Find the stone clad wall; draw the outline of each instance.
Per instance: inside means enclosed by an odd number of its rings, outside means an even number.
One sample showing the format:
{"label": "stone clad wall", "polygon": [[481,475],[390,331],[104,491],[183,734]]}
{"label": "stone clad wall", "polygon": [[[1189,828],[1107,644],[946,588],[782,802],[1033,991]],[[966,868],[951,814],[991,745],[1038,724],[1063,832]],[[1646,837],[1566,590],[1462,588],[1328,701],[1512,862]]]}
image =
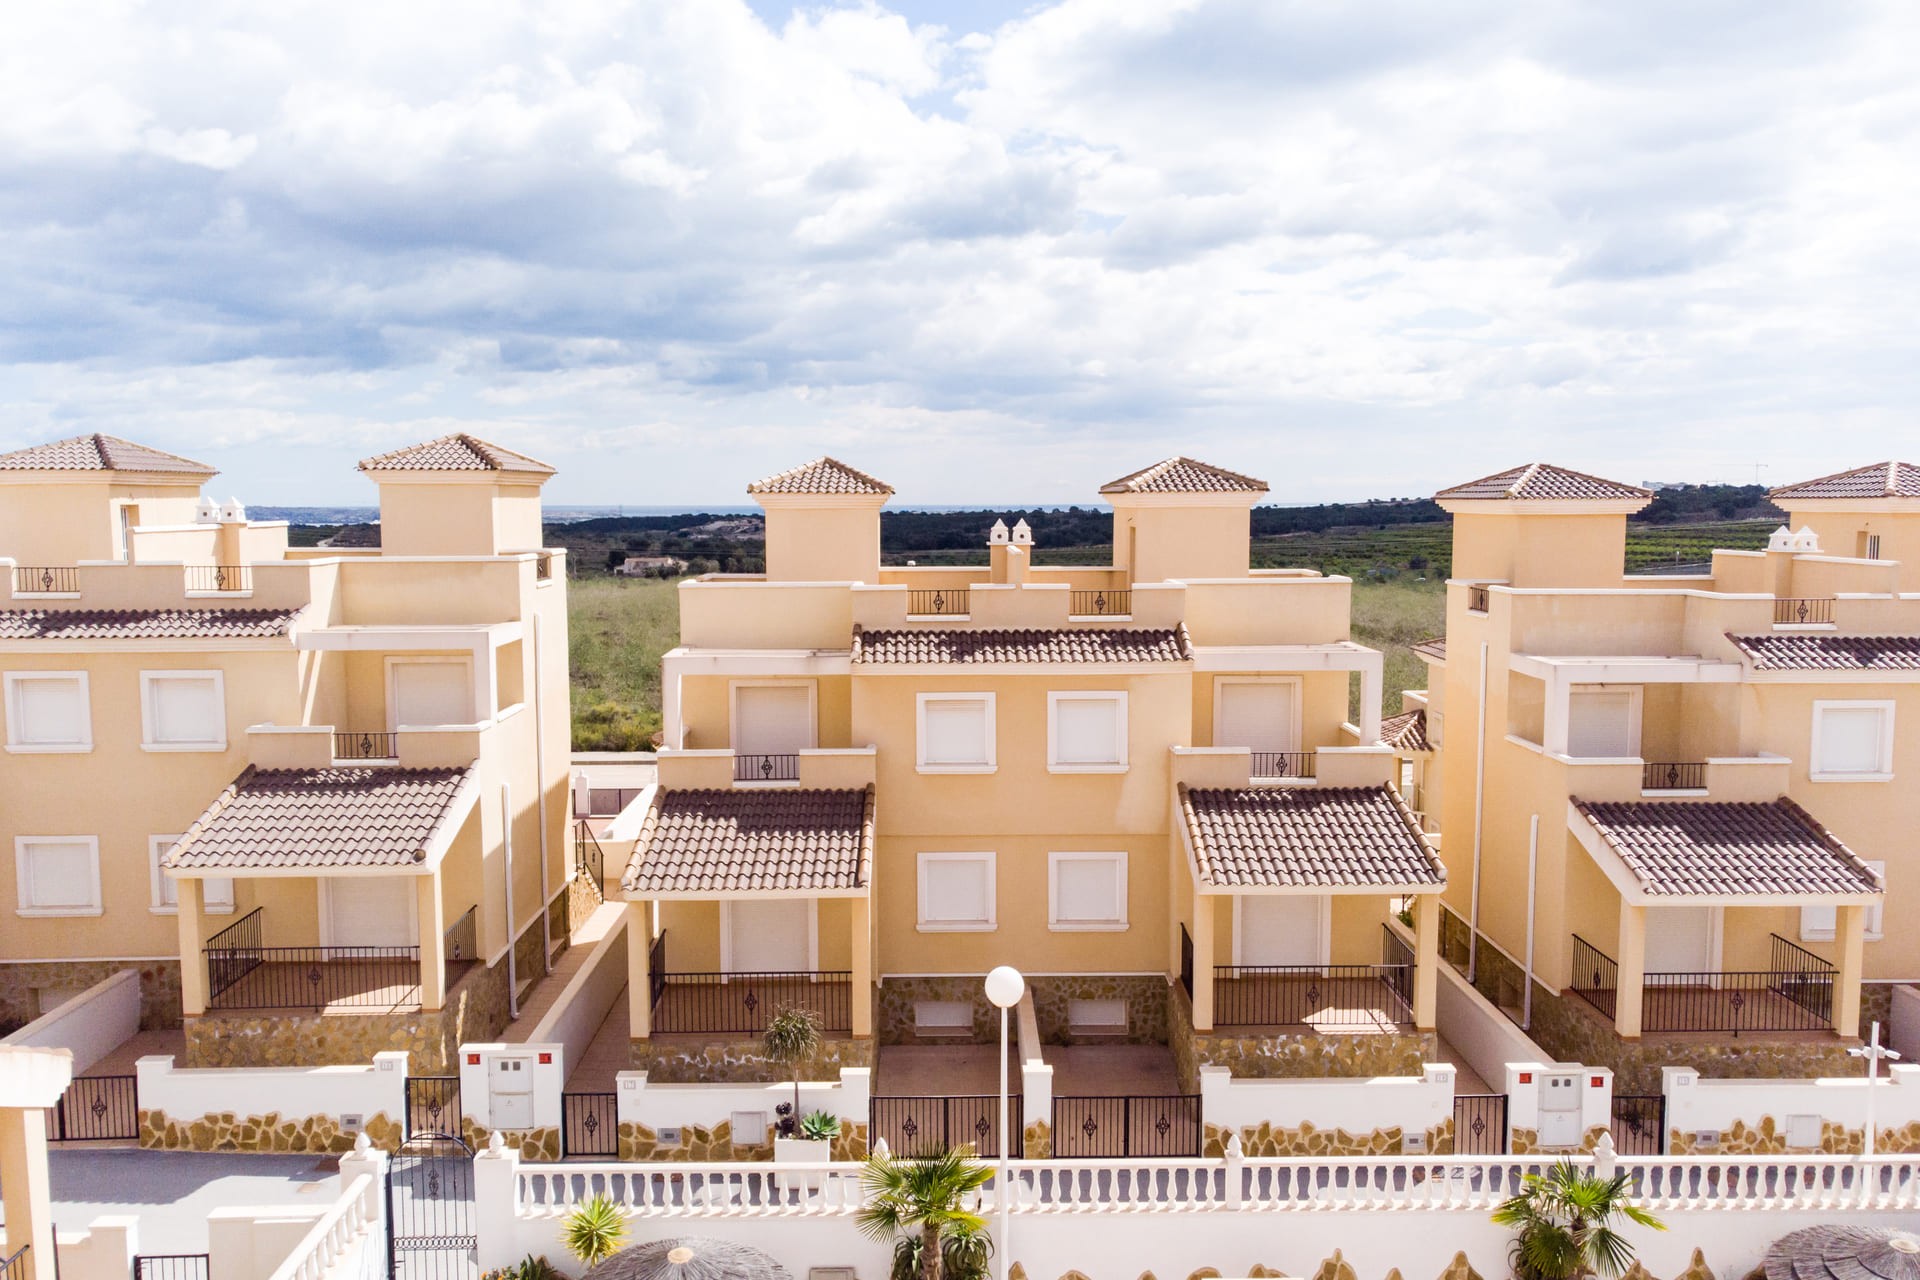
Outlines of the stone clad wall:
{"label": "stone clad wall", "polygon": [[[1343,1129],[1321,1130],[1308,1121],[1296,1127],[1276,1126],[1264,1123],[1242,1126],[1239,1131],[1244,1156],[1250,1157],[1333,1156],[1380,1156],[1404,1154],[1404,1131],[1397,1126],[1356,1133]],[[1453,1123],[1450,1117],[1425,1131],[1427,1154],[1450,1154],[1453,1149]],[[1227,1141],[1233,1130],[1209,1123],[1205,1127],[1203,1157],[1224,1158]]]}
{"label": "stone clad wall", "polygon": [[[228,1112],[188,1119],[142,1109],[139,1113],[139,1145],[144,1149],[193,1152],[314,1153],[342,1154],[353,1149],[356,1134],[341,1129],[335,1116],[286,1117],[279,1113],[241,1116]],[[365,1131],[375,1147],[391,1152],[397,1150],[402,1140],[401,1125],[381,1111],[365,1119]]]}
{"label": "stone clad wall", "polygon": [[0,1035],[22,1027],[49,1010],[34,1008],[34,988],[55,988],[76,994],[128,968],[139,974],[141,994],[140,1029],[145,1030],[173,1029],[182,1026],[179,961],[168,960],[79,960],[0,964]]}
{"label": "stone clad wall", "polygon": [[[502,1131],[507,1148],[517,1151],[521,1159],[530,1162],[552,1163],[563,1159],[562,1136],[558,1128],[544,1127],[524,1130],[510,1130]],[[487,1150],[492,1130],[463,1115],[461,1136],[476,1153]]]}
{"label": "stone clad wall", "polygon": [[[630,1061],[632,1069],[647,1072],[650,1083],[773,1083],[792,1080],[792,1068],[765,1060],[759,1037],[741,1037],[736,1039],[689,1043],[683,1036],[668,1040],[631,1040]],[[871,1039],[823,1039],[819,1054],[800,1066],[802,1079],[827,1080],[838,1078],[841,1067],[874,1067],[876,1043]]]}
{"label": "stone clad wall", "polygon": [[1576,1151],[1591,1152],[1596,1148],[1601,1136],[1611,1134],[1608,1126],[1594,1126],[1584,1132],[1581,1143],[1577,1148],[1561,1147],[1544,1147],[1540,1145],[1537,1130],[1520,1127],[1511,1128],[1509,1134],[1509,1154],[1520,1155],[1543,1153],[1571,1153]]}
{"label": "stone clad wall", "polygon": [[[1794,1154],[1848,1155],[1864,1153],[1864,1128],[1850,1128],[1832,1121],[1823,1122],[1820,1148],[1813,1150],[1786,1146],[1786,1121],[1766,1114],[1752,1124],[1742,1119],[1720,1133],[1720,1141],[1712,1144],[1699,1143],[1694,1132],[1670,1128],[1668,1139],[1670,1155],[1771,1155]],[[1896,1127],[1878,1127],[1876,1154],[1900,1154],[1920,1151],[1920,1121]]]}
{"label": "stone clad wall", "polygon": [[1047,1159],[1053,1156],[1053,1147],[1050,1123],[1043,1119],[1026,1123],[1023,1130],[1023,1157],[1027,1159]]}
{"label": "stone clad wall", "polygon": [[[1056,1045],[1113,1043],[1164,1044],[1168,1036],[1168,982],[1159,975],[1106,976],[1100,975],[1066,975],[1028,978],[1041,1040]],[[883,1045],[926,1043],[915,1031],[914,1006],[921,1001],[970,1002],[973,1010],[972,1035],[940,1036],[940,1042],[998,1043],[999,1012],[984,996],[982,975],[888,978],[879,986],[876,997],[876,1034]],[[1068,1014],[1070,1001],[1124,999],[1128,1006],[1129,1024],[1126,1035],[1073,1036],[1069,1030]]]}
{"label": "stone clad wall", "polygon": [[[678,1143],[663,1144],[657,1131],[636,1121],[620,1121],[619,1156],[620,1160],[659,1163],[682,1162],[769,1161],[773,1158],[775,1129],[771,1122],[763,1133],[753,1136],[758,1140],[737,1138],[733,1132],[730,1119],[722,1119],[711,1125],[683,1125]],[[836,1161],[864,1161],[868,1153],[868,1129],[865,1123],[842,1119],[840,1133],[833,1139],[830,1158]]]}
{"label": "stone clad wall", "polygon": [[1239,1078],[1360,1078],[1378,1076],[1420,1076],[1425,1062],[1438,1060],[1437,1036],[1431,1032],[1384,1034],[1235,1034],[1230,1031],[1195,1032],[1191,1024],[1191,1007],[1184,989],[1177,982],[1169,986],[1168,1017],[1171,1028],[1170,1044],[1182,1093],[1199,1093],[1199,1067],[1224,1066]]}

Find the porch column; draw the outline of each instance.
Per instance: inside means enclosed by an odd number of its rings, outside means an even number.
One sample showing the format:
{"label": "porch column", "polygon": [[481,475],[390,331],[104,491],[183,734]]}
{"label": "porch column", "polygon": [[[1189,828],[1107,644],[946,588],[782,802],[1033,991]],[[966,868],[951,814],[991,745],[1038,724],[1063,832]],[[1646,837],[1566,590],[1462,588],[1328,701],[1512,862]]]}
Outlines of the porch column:
{"label": "porch column", "polygon": [[46,1112],[56,1106],[71,1077],[72,1054],[64,1049],[0,1048],[0,1192],[3,1196],[6,1225],[6,1252],[10,1254],[29,1244],[23,1280],[54,1280],[57,1271],[46,1136]]}
{"label": "porch column", "polygon": [[207,1006],[209,981],[204,951],[203,916],[204,883],[201,879],[184,877],[174,880],[177,903],[176,923],[181,969],[181,997],[183,1014],[189,1018],[204,1015]]}
{"label": "porch column", "polygon": [[1216,910],[1216,898],[1196,892],[1193,896],[1193,920],[1192,937],[1194,957],[1193,967],[1192,1014],[1193,1027],[1196,1032],[1211,1032],[1214,1028],[1214,960],[1215,950],[1214,925]]}
{"label": "porch column", "polygon": [[1858,904],[1839,906],[1836,912],[1836,966],[1834,1000],[1834,1029],[1840,1036],[1857,1037],[1860,1031],[1861,984],[1863,976],[1864,925],[1867,908]]}
{"label": "porch column", "polygon": [[871,899],[863,894],[850,900],[850,975],[851,1033],[857,1039],[871,1038],[873,1034],[873,1005],[871,915]]}
{"label": "porch column", "polygon": [[433,873],[415,877],[421,975],[421,995],[423,1010],[436,1011],[444,1007],[446,996],[445,967],[445,928],[440,875],[437,870]]}
{"label": "porch column", "polygon": [[629,900],[626,904],[628,959],[628,996],[631,1040],[648,1039],[651,1033],[651,952],[653,941],[650,932],[650,914],[647,903]]}
{"label": "porch column", "polygon": [[1645,971],[1645,907],[1622,901],[1619,916],[1615,1028],[1621,1038],[1636,1039],[1641,1035]]}
{"label": "porch column", "polygon": [[1368,654],[1369,661],[1360,668],[1360,697],[1358,725],[1361,746],[1370,746],[1379,743],[1383,679],[1383,660],[1378,652]]}
{"label": "porch column", "polygon": [[1436,892],[1415,895],[1413,908],[1416,935],[1415,968],[1413,986],[1413,1013],[1416,1030],[1424,1031],[1436,1029],[1436,1022],[1441,897]]}

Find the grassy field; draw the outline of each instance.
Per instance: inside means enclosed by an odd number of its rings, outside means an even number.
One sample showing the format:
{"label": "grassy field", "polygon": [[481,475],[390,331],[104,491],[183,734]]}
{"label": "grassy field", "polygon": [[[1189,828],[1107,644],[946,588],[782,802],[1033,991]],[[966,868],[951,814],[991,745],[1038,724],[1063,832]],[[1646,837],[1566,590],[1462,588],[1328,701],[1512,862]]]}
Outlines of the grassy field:
{"label": "grassy field", "polygon": [[573,746],[577,750],[643,750],[661,726],[660,659],[677,641],[679,626],[677,584],[670,581],[597,577],[568,583]]}

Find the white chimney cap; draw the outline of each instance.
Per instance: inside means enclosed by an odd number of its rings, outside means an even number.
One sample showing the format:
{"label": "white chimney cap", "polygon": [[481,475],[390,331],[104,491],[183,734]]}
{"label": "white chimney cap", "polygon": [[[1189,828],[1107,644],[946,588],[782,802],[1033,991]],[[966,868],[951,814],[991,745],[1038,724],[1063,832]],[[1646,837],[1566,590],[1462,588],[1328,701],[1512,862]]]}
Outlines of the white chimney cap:
{"label": "white chimney cap", "polygon": [[1003,519],[996,519],[990,530],[989,537],[990,545],[1006,544],[1009,539],[1009,530]]}
{"label": "white chimney cap", "polygon": [[220,507],[213,499],[202,496],[198,501],[196,509],[196,522],[201,523],[214,523],[218,522]]}
{"label": "white chimney cap", "polygon": [[220,522],[245,522],[247,518],[245,508],[237,498],[231,497],[220,509]]}
{"label": "white chimney cap", "polygon": [[1032,544],[1032,530],[1024,519],[1020,519],[1012,529],[1012,541],[1017,544]]}
{"label": "white chimney cap", "polygon": [[1793,535],[1789,527],[1783,524],[1771,534],[1767,545],[1768,551],[1779,551],[1792,549],[1793,541]]}
{"label": "white chimney cap", "polygon": [[1794,542],[1799,549],[1811,552],[1819,552],[1818,536],[1811,530],[1810,526],[1803,526],[1794,536]]}

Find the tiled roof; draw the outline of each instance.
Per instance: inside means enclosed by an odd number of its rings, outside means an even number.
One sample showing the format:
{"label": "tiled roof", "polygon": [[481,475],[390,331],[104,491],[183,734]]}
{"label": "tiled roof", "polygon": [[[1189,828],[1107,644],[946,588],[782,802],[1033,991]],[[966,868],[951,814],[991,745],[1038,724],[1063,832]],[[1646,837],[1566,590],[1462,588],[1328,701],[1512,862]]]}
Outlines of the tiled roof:
{"label": "tiled roof", "polygon": [[125,609],[117,610],[0,610],[0,640],[31,639],[39,640],[269,638],[286,634],[299,609]]}
{"label": "tiled roof", "polygon": [[1772,802],[1706,802],[1702,801],[1572,802],[1651,895],[1831,895],[1881,891],[1880,883],[1863,861],[1790,799],[1782,797]]}
{"label": "tiled roof", "polygon": [[1427,719],[1423,708],[1382,720],[1380,731],[1380,742],[1396,751],[1415,752],[1426,752],[1432,750],[1427,734]]}
{"label": "tiled roof", "polygon": [[209,476],[216,474],[216,469],[206,464],[112,436],[95,433],[30,447],[0,455],[0,470],[115,471],[187,474]]}
{"label": "tiled roof", "polygon": [[1409,646],[1410,650],[1416,654],[1439,661],[1446,661],[1446,638],[1442,636],[1416,641]]}
{"label": "tiled roof", "polygon": [[1609,501],[1653,498],[1650,490],[1543,463],[1520,466],[1443,490],[1435,496],[1439,499],[1554,501],[1578,500]]}
{"label": "tiled roof", "polygon": [[895,630],[864,630],[855,626],[850,660],[858,665],[1039,663],[1062,664],[1185,662],[1193,655],[1184,625],[1171,629],[1077,628],[1006,630],[913,629]]}
{"label": "tiled roof", "polygon": [[418,471],[487,471],[550,475],[556,468],[528,456],[464,433],[455,433],[362,460],[357,467],[363,471],[413,470]]}
{"label": "tiled roof", "polygon": [[870,882],[874,839],[874,788],[833,790],[750,788],[723,790],[657,790],[622,880],[624,889],[637,894],[742,891],[845,891],[863,888]]}
{"label": "tiled roof", "polygon": [[1871,499],[1893,497],[1920,497],[1920,467],[1912,463],[1889,461],[1772,489],[1769,495],[1774,500],[1820,500]]}
{"label": "tiled roof", "polygon": [[411,867],[423,861],[442,823],[463,813],[456,803],[471,772],[469,768],[406,768],[368,766],[309,769],[247,769],[217,798],[166,856],[165,866],[176,869],[330,869],[356,867]]}
{"label": "tiled roof", "polygon": [[829,495],[888,495],[894,492],[892,487],[877,479],[828,456],[822,456],[789,470],[752,483],[747,490],[750,494]]}
{"label": "tiled roof", "polygon": [[1856,671],[1875,670],[1920,670],[1920,636],[1847,636],[1823,634],[1784,633],[1760,635],[1728,635],[1728,639],[1751,660],[1756,670]]}
{"label": "tiled roof", "polygon": [[1186,457],[1177,455],[1103,485],[1100,493],[1146,493],[1267,492],[1269,487],[1266,482]]}
{"label": "tiled roof", "polygon": [[1182,785],[1178,794],[1203,884],[1224,888],[1279,887],[1444,887],[1446,870],[1402,800],[1389,787],[1353,788],[1291,787],[1232,789],[1196,789]]}

